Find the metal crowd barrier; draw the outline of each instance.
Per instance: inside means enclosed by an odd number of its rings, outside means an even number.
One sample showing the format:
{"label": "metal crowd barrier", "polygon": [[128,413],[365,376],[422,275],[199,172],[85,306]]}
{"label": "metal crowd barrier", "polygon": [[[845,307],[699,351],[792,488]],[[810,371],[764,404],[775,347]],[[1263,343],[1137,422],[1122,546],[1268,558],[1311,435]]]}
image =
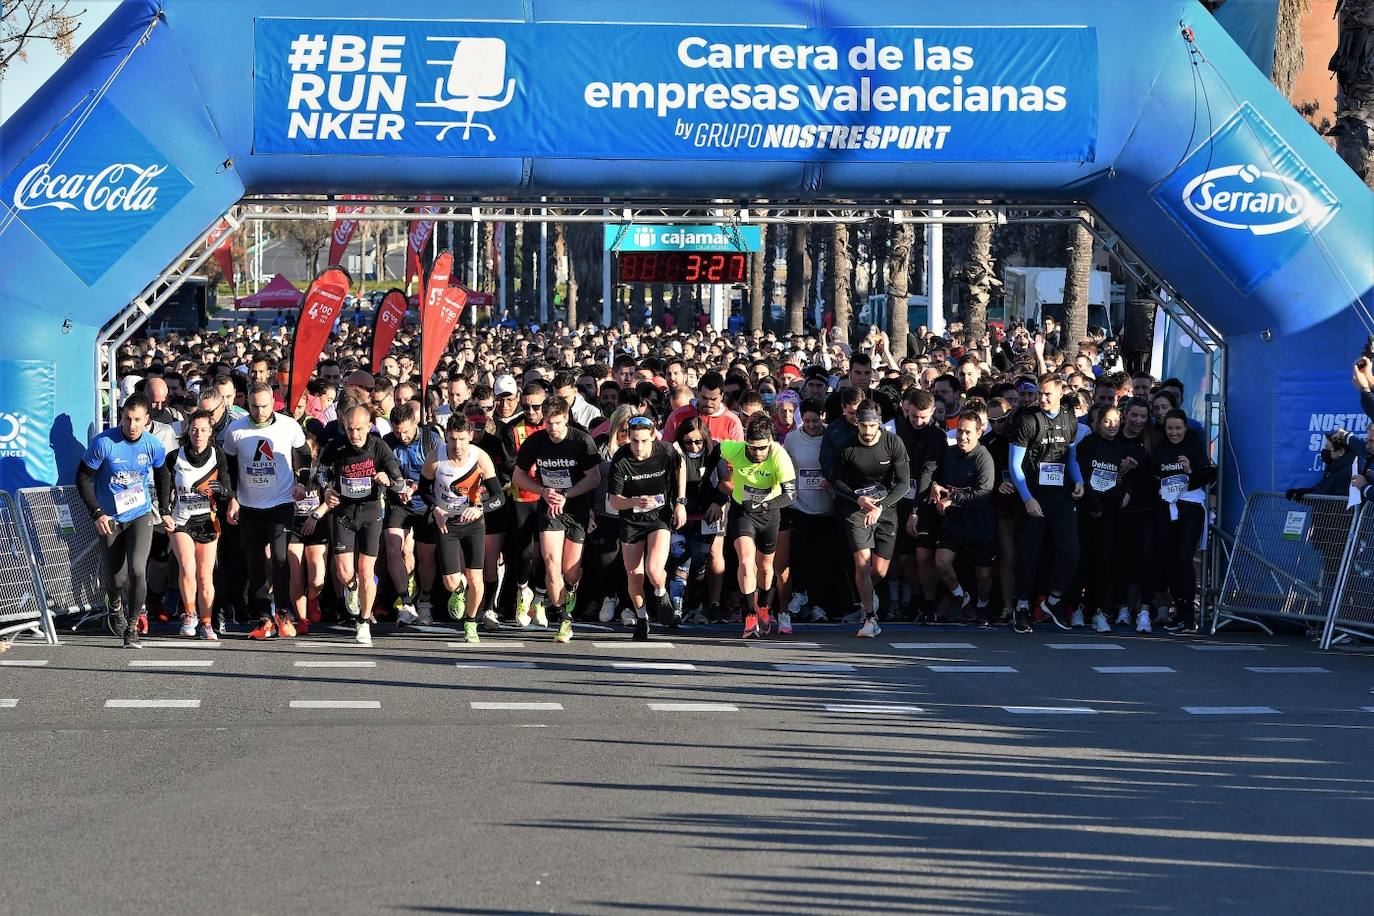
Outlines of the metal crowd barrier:
{"label": "metal crowd barrier", "polygon": [[105,574],[99,536],[93,522],[74,486],[20,489],[17,496],[24,530],[34,562],[39,588],[46,607],[54,616],[82,614],[71,629],[76,630],[90,620],[105,618]]}
{"label": "metal crowd barrier", "polygon": [[20,633],[29,632],[43,636],[48,643],[57,644],[56,635],[51,613],[42,599],[35,575],[35,569],[12,498],[9,493],[0,490],[0,639],[11,638]]}
{"label": "metal crowd barrier", "polygon": [[1308,496],[1299,501],[1287,499],[1280,493],[1255,493],[1248,498],[1231,549],[1231,557],[1212,622],[1212,633],[1234,621],[1244,621],[1272,633],[1268,623],[1284,621],[1315,631],[1325,631],[1343,589],[1358,521],[1364,517],[1363,507],[1348,508],[1344,497]]}
{"label": "metal crowd barrier", "polygon": [[1374,506],[1366,504],[1360,507],[1360,514],[1354,525],[1342,579],[1322,636],[1321,648],[1327,649],[1340,638],[1351,636],[1374,640]]}

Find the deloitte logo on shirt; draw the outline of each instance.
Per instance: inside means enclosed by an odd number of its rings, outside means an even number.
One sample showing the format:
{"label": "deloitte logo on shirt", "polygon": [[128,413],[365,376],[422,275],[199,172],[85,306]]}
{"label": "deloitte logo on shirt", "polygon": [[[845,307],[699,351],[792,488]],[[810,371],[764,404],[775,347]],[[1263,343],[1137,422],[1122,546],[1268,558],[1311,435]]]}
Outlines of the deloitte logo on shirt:
{"label": "deloitte logo on shirt", "polygon": [[1151,196],[1169,214],[1243,293],[1248,293],[1288,261],[1339,211],[1341,205],[1333,193],[1247,102],[1169,176],[1151,190]]}

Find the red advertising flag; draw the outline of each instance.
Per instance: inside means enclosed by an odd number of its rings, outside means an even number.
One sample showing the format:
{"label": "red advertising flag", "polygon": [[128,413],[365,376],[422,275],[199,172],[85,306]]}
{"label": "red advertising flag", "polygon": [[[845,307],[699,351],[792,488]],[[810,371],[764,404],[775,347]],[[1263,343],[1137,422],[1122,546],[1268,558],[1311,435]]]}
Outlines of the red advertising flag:
{"label": "red advertising flag", "polygon": [[[437,332],[438,325],[432,324],[431,313],[436,311],[444,292],[450,285],[453,263],[453,256],[451,250],[443,249],[437,255],[430,271],[429,276],[423,287],[419,302],[421,329],[422,371],[424,354],[429,353],[428,344],[432,331]],[[442,352],[452,327],[445,333],[435,356],[435,362]],[[430,372],[422,372],[421,384],[422,390],[428,386]]]}
{"label": "red advertising flag", "polygon": [[[328,264],[340,264],[358,224],[358,220],[338,219],[333,226]],[[364,212],[366,206],[349,205],[336,208],[339,215],[343,215]]]}
{"label": "red advertising flag", "polygon": [[232,288],[234,283],[232,253],[232,234],[227,221],[222,221],[207,239],[207,247],[214,249],[214,255],[220,267],[225,283]]}
{"label": "red advertising flag", "polygon": [[[408,235],[405,284],[408,290],[411,278],[421,274],[420,266],[420,254],[428,243],[436,222],[432,220],[413,220],[410,224]],[[419,212],[426,214],[436,214],[440,211],[438,207],[431,206],[422,208]]]}
{"label": "red advertising flag", "polygon": [[440,290],[436,303],[432,301],[425,309],[423,315],[421,348],[422,352],[421,378],[426,384],[433,374],[457,324],[467,300],[467,292],[463,287],[451,286]]}
{"label": "red advertising flag", "polygon": [[321,273],[310,285],[302,302],[297,326],[293,339],[288,382],[287,411],[293,414],[304,393],[309,379],[318,363],[322,351],[351,287],[351,277],[342,267],[332,266]]}
{"label": "red advertising flag", "polygon": [[388,355],[395,337],[404,319],[408,305],[407,296],[402,289],[393,288],[387,293],[376,311],[372,340],[371,373],[375,376],[379,373],[383,359]]}

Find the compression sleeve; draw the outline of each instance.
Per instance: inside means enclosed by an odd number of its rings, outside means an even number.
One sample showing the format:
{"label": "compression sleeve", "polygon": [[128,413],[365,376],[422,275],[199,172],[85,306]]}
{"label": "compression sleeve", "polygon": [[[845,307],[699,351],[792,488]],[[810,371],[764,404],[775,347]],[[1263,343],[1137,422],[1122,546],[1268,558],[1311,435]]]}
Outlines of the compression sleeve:
{"label": "compression sleeve", "polygon": [[893,508],[906,497],[910,489],[911,476],[908,456],[904,445],[898,436],[892,435],[889,440],[892,444],[891,446],[893,477],[892,485],[881,503],[883,510]]}
{"label": "compression sleeve", "polygon": [[[232,500],[236,497],[236,491],[226,455],[221,448],[215,447],[218,489],[218,497],[225,502]],[[310,465],[308,458],[304,466]]]}
{"label": "compression sleeve", "polygon": [[170,514],[172,509],[172,482],[171,465],[165,460],[162,465],[156,466],[153,471],[154,485],[161,515]]}
{"label": "compression sleeve", "polygon": [[769,499],[765,505],[769,510],[782,509],[790,506],[794,503],[796,495],[796,485],[794,480],[781,482],[779,494]]}
{"label": "compression sleeve", "polygon": [[498,478],[492,477],[483,479],[483,485],[486,495],[482,503],[482,508],[485,513],[491,513],[499,510],[506,500]]}
{"label": "compression sleeve", "polygon": [[1067,461],[1071,478],[1075,484],[1080,485],[1084,483],[1082,472],[1077,459],[1077,441],[1069,447]]}
{"label": "compression sleeve", "polygon": [[834,486],[836,485],[834,466],[836,451],[830,438],[823,433],[819,453],[819,462],[823,477]]}
{"label": "compression sleeve", "polygon": [[435,486],[435,479],[432,477],[427,477],[421,473],[419,481],[418,494],[427,507],[432,508],[436,505]]}
{"label": "compression sleeve", "polygon": [[94,484],[95,470],[91,468],[84,461],[78,464],[76,482],[78,493],[93,519],[105,513],[100,507],[95,494]]}
{"label": "compression sleeve", "polygon": [[1009,449],[1009,468],[1014,486],[1024,503],[1032,499],[1024,471],[1023,464],[1027,450],[1025,446],[1012,444]]}
{"label": "compression sleeve", "polygon": [[398,495],[404,491],[407,480],[402,470],[394,452],[377,438],[373,440],[374,460],[379,462],[388,476],[389,482],[387,489]]}

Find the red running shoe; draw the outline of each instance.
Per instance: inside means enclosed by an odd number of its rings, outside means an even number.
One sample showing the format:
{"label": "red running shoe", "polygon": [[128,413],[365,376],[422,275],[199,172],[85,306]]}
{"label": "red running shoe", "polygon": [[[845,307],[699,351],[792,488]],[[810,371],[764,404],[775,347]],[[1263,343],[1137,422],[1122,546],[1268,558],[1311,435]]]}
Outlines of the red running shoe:
{"label": "red running shoe", "polygon": [[757,608],[757,614],[758,624],[761,635],[766,636],[771,635],[773,625],[769,608],[761,606]]}
{"label": "red running shoe", "polygon": [[263,618],[257,627],[248,634],[248,638],[254,640],[266,640],[276,637],[276,632],[273,622],[269,619]]}
{"label": "red running shoe", "polygon": [[136,625],[137,631],[140,635],[146,635],[149,631],[149,621],[147,612],[144,612],[139,614]]}
{"label": "red running shoe", "polygon": [[742,638],[746,639],[753,638],[758,638],[760,634],[759,627],[758,614],[750,613],[744,617],[744,628]]}

